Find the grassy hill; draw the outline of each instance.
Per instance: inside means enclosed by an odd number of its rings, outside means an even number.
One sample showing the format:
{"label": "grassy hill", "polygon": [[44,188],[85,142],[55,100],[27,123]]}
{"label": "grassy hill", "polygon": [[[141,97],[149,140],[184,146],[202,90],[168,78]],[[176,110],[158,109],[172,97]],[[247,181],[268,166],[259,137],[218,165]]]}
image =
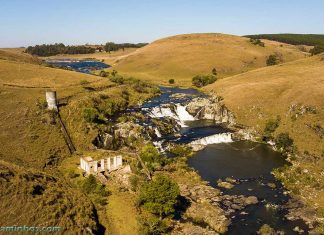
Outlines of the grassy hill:
{"label": "grassy hill", "polygon": [[22,62],[35,64],[39,64],[42,62],[37,57],[29,55],[30,54],[23,53],[23,49],[21,48],[11,48],[7,49],[0,49],[0,60],[8,60]]}
{"label": "grassy hill", "polygon": [[324,191],[321,183],[324,179],[322,172],[324,165],[323,159],[324,155],[324,101],[323,97],[324,89],[324,54],[280,65],[263,68],[238,75],[222,79],[204,88],[205,91],[215,93],[222,96],[226,105],[234,112],[238,122],[247,126],[254,127],[258,133],[262,134],[265,127],[266,122],[271,119],[276,119],[279,114],[281,120],[278,128],[273,135],[276,136],[280,133],[287,131],[292,138],[299,152],[297,159],[294,160],[293,166],[283,173],[282,180],[286,183],[287,187],[301,196],[304,201],[319,210],[320,217],[324,211]]}
{"label": "grassy hill", "polygon": [[312,46],[319,45],[324,46],[324,35],[322,34],[261,34],[257,35],[248,35],[245,37],[256,39],[266,39],[280,42],[287,43],[294,45],[307,45]]}
{"label": "grassy hill", "polygon": [[113,68],[119,71],[119,72],[164,84],[171,78],[176,79],[176,85],[190,85],[192,77],[198,74],[202,74],[211,73],[212,68],[216,68],[220,77],[224,77],[266,66],[266,60],[269,55],[276,53],[281,58],[282,62],[286,62],[306,57],[306,55],[295,46],[273,42],[270,43],[265,40],[265,47],[254,45],[247,38],[236,36],[221,34],[209,33],[211,34],[195,34],[179,35],[158,40],[118,60]]}
{"label": "grassy hill", "polygon": [[51,113],[44,110],[45,92],[47,88],[56,88],[60,99],[69,98],[89,93],[79,81],[86,80],[93,86],[110,86],[111,82],[100,80],[94,76],[86,75],[64,70],[49,68],[36,63],[33,57],[9,50],[5,50],[0,61],[0,113],[1,117],[0,124],[0,165],[1,209],[4,215],[0,220],[0,225],[5,226],[19,225],[60,226],[65,230],[73,230],[80,234],[87,227],[98,232],[99,224],[95,208],[91,200],[70,183],[68,178],[63,177],[58,169],[62,161],[70,156],[58,123],[51,123],[53,119]]}
{"label": "grassy hill", "polygon": [[[43,226],[60,226],[65,230],[74,231],[78,234],[84,234],[89,228],[96,234],[103,234],[98,232],[102,228],[102,224],[107,227],[108,235],[112,227],[118,230],[123,226],[119,220],[107,221],[106,204],[97,201],[99,196],[92,194],[86,194],[82,189],[82,185],[85,179],[78,168],[80,155],[96,152],[92,142],[98,133],[98,124],[87,122],[84,117],[84,108],[107,104],[107,108],[122,99],[127,99],[127,105],[136,105],[142,100],[152,96],[150,92],[143,91],[137,81],[131,81],[127,84],[117,85],[106,78],[78,73],[71,71],[46,67],[28,60],[21,61],[21,53],[9,51],[10,56],[0,60],[0,156],[0,186],[2,203],[0,208],[7,216],[0,218],[0,225],[10,226],[20,224]],[[60,115],[77,150],[75,154],[71,155],[67,146],[58,120],[54,114],[46,109],[45,92],[49,89],[56,89],[60,106]],[[114,202],[109,205],[111,212],[118,214],[120,205],[124,204],[124,199],[117,197],[106,199]],[[126,219],[131,219],[135,227],[137,223],[135,216],[129,215]],[[153,86],[151,90],[157,90]],[[105,157],[110,156],[106,152]]]}

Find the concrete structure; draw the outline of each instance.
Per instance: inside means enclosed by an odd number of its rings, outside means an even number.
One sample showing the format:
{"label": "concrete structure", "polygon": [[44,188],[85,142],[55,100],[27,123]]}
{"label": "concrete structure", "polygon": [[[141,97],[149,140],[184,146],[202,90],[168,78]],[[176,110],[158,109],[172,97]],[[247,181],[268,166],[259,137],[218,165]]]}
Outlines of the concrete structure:
{"label": "concrete structure", "polygon": [[57,103],[56,91],[46,91],[46,100],[48,105],[48,109],[51,110],[56,110],[56,111],[58,110]]}
{"label": "concrete structure", "polygon": [[110,171],[116,170],[122,166],[123,164],[122,160],[122,156],[118,155],[120,156],[110,157],[105,159],[95,160],[94,160],[90,157],[81,157],[80,160],[80,167],[88,174],[94,174],[107,171],[108,172],[112,172]]}

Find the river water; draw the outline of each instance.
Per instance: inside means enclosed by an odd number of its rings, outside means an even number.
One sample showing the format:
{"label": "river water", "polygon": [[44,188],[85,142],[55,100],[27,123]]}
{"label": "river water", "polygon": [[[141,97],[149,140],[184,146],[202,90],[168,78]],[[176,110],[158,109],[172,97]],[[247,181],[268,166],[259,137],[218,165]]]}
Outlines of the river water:
{"label": "river water", "polygon": [[111,67],[111,66],[101,62],[93,60],[47,60],[46,63],[52,65],[72,70],[78,72],[90,74],[92,70],[98,70],[107,68]]}
{"label": "river water", "polygon": [[[297,234],[293,229],[297,226],[307,232],[307,226],[301,221],[289,221],[284,217],[287,212],[281,206],[285,204],[289,199],[281,183],[272,176],[271,171],[288,163],[281,154],[272,150],[272,148],[264,144],[247,141],[228,141],[225,135],[230,132],[226,127],[216,124],[210,120],[191,120],[179,106],[185,107],[185,104],[195,97],[204,95],[193,89],[165,88],[161,88],[162,95],[154,98],[142,106],[144,114],[161,118],[168,116],[175,118],[181,124],[180,137],[175,138],[160,136],[157,140],[164,141],[173,141],[179,143],[189,143],[193,141],[200,141],[204,139],[211,140],[203,142],[208,145],[203,149],[197,152],[188,161],[188,165],[198,171],[199,175],[212,186],[221,190],[224,194],[233,195],[256,196],[259,201],[256,205],[249,205],[242,211],[235,212],[232,218],[232,223],[227,234],[255,234],[263,224],[268,224],[274,229],[282,231],[286,234]],[[224,180],[229,177],[237,181],[232,189],[226,189],[217,187],[217,180]],[[175,104],[176,110],[167,110],[164,105]]]}
{"label": "river water", "polygon": [[[159,132],[154,140],[156,144],[161,147],[163,142],[171,141],[185,144],[197,141],[207,145],[204,149],[197,152],[188,161],[188,165],[197,171],[204,180],[208,181],[210,185],[221,190],[223,194],[232,195],[257,196],[259,202],[255,205],[247,206],[243,211],[239,211],[232,216],[232,223],[227,234],[255,234],[263,224],[267,224],[277,230],[283,231],[287,234],[298,234],[292,230],[296,225],[307,232],[307,226],[301,221],[287,221],[284,216],[288,212],[281,208],[289,199],[281,183],[277,181],[271,174],[271,171],[288,163],[280,154],[274,151],[268,145],[246,141],[234,141],[228,139],[230,132],[226,127],[215,123],[211,120],[197,120],[186,112],[185,105],[191,100],[196,97],[205,97],[207,96],[194,89],[186,89],[161,87],[161,95],[154,98],[146,102],[139,108],[127,112],[140,111],[148,118],[162,118],[170,117],[175,119],[181,127],[179,131],[180,136],[162,136]],[[57,65],[64,66],[79,72],[88,73],[92,70],[105,68],[109,66],[100,62],[94,61],[63,61],[54,63]],[[232,189],[226,189],[217,187],[217,180],[224,180],[228,177],[234,178],[237,182]],[[167,106],[171,104],[175,106],[173,110]],[[142,124],[147,126],[151,123],[148,121]]]}

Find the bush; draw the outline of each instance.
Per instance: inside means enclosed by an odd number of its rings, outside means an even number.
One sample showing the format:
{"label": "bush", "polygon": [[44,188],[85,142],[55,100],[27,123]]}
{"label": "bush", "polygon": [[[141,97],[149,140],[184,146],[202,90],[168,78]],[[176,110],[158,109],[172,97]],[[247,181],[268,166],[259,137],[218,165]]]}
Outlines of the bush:
{"label": "bush", "polygon": [[316,45],[315,47],[314,45],[314,48],[310,50],[310,53],[313,55],[319,54],[323,52],[324,52],[324,46],[320,46]]}
{"label": "bush", "polygon": [[293,146],[293,139],[291,138],[290,137],[288,133],[281,133],[276,137],[275,141],[276,145],[279,149],[283,149],[285,151],[291,151]]}
{"label": "bush", "polygon": [[264,131],[264,133],[263,137],[265,141],[268,141],[270,138],[271,140],[272,134],[279,126],[280,121],[280,117],[278,115],[277,119],[272,119],[267,121]]}
{"label": "bush", "polygon": [[81,186],[82,191],[86,194],[90,195],[93,201],[101,205],[106,205],[107,203],[107,198],[110,194],[110,192],[106,190],[106,188],[104,185],[100,184],[97,183],[96,179],[93,175],[89,175],[83,182]]}
{"label": "bush", "polygon": [[122,85],[120,84],[124,84],[125,79],[121,76],[116,74],[112,76],[111,75],[109,79],[113,82]]}
{"label": "bush", "polygon": [[153,145],[149,144],[143,147],[140,153],[140,156],[142,160],[146,166],[151,172],[158,168],[159,168],[164,165],[164,159]]}
{"label": "bush", "polygon": [[144,219],[144,218],[139,221],[140,223],[140,225],[139,234],[144,235],[156,235],[165,234],[168,232],[169,228],[165,222],[154,216],[147,218]]}
{"label": "bush", "polygon": [[80,82],[80,86],[81,84],[83,86],[88,84],[90,82],[86,80],[81,80]]}
{"label": "bush", "polygon": [[100,71],[100,74],[98,74],[102,77],[107,77],[109,74],[109,72],[103,71],[104,70]]}
{"label": "bush", "polygon": [[169,84],[174,84],[175,82],[175,80],[173,79],[169,79]]}
{"label": "bush", "polygon": [[175,212],[175,205],[177,202],[180,192],[178,185],[169,178],[162,175],[158,175],[154,180],[149,183],[145,184],[142,188],[139,197],[139,203],[147,210],[153,214],[159,215],[161,218],[165,216],[169,215]]}
{"label": "bush", "polygon": [[215,75],[198,75],[192,78],[192,84],[197,87],[202,87],[207,85],[210,84],[214,83],[217,79]]}
{"label": "bush", "polygon": [[85,108],[83,111],[83,116],[86,121],[90,123],[95,122],[98,120],[99,116],[99,114],[97,110],[93,108]]}
{"label": "bush", "polygon": [[270,55],[267,60],[266,62],[267,66],[277,65],[279,62],[277,56],[273,54],[274,55]]}
{"label": "bush", "polygon": [[250,41],[253,45],[258,45],[262,47],[266,46],[265,45],[263,42],[262,43],[260,39],[255,39],[251,38]]}

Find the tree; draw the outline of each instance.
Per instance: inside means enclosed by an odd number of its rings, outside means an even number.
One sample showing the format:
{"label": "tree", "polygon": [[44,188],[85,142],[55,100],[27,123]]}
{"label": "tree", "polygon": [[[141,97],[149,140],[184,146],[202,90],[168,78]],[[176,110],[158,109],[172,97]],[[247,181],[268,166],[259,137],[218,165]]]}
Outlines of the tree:
{"label": "tree", "polygon": [[175,80],[173,79],[169,79],[169,84],[174,84],[175,82]]}
{"label": "tree", "polygon": [[196,76],[192,78],[192,82],[194,86],[198,87],[202,87],[215,82],[216,80],[216,76],[212,75],[196,75]]}
{"label": "tree", "polygon": [[213,68],[212,70],[212,74],[216,76],[217,76],[217,72],[216,68]]}
{"label": "tree", "polygon": [[270,55],[267,60],[266,62],[267,66],[270,66],[278,64],[278,60],[277,56],[273,54],[274,55]]}
{"label": "tree", "polygon": [[142,189],[139,196],[139,200],[140,204],[147,210],[153,214],[159,215],[161,219],[162,218],[175,212],[175,208],[174,208],[180,194],[179,186],[169,178],[166,176],[161,175],[157,175],[155,179],[149,183],[145,184]]}
{"label": "tree", "polygon": [[281,133],[276,137],[275,141],[276,145],[279,149],[283,149],[285,151],[291,151],[293,146],[293,140],[294,139],[290,138],[289,134],[285,132],[286,133]]}

